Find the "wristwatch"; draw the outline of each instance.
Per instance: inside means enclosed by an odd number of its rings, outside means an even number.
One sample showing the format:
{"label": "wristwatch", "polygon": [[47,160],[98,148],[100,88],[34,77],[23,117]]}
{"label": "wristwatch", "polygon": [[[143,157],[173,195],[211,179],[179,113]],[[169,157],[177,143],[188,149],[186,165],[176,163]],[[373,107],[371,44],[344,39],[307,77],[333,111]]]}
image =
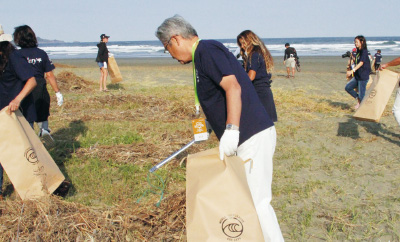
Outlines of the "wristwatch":
{"label": "wristwatch", "polygon": [[239,127],[233,124],[227,124],[226,126],[226,130],[235,130],[239,131]]}

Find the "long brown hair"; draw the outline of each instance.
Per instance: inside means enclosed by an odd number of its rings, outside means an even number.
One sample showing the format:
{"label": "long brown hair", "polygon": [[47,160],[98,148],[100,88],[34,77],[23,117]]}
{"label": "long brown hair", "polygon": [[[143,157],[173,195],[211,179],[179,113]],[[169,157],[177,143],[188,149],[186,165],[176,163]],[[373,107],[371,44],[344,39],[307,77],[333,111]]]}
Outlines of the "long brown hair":
{"label": "long brown hair", "polygon": [[[357,36],[356,36],[354,40],[358,39],[360,41],[361,45],[361,49],[367,49],[367,42],[364,36],[363,35],[359,35]],[[361,51],[360,50],[359,51],[357,47],[357,52]]]}
{"label": "long brown hair", "polygon": [[[248,62],[251,62],[251,57],[254,52],[258,52],[262,55],[266,65],[266,69],[268,73],[272,72],[274,67],[273,60],[273,59],[269,51],[263,42],[255,33],[250,30],[246,30],[242,32],[237,36],[237,43],[240,48],[240,54],[242,55],[244,62],[244,68],[246,68],[248,64]],[[249,48],[246,50],[241,46],[240,40],[243,40]],[[246,53],[248,50],[247,54]]]}
{"label": "long brown hair", "polygon": [[15,47],[8,41],[2,41],[4,42],[0,42],[0,77],[1,77],[6,66],[8,62],[10,54],[15,50]]}

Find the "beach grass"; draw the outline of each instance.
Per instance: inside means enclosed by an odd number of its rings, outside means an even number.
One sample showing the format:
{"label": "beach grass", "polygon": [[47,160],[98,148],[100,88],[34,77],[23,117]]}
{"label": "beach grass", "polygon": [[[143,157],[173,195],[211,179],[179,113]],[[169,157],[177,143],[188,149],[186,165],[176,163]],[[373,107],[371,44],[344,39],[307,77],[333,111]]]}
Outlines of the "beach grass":
{"label": "beach grass", "polygon": [[[6,201],[0,202],[0,240],[5,241],[18,239],[25,240],[185,241],[185,160],[187,155],[218,146],[218,141],[214,135],[207,141],[193,146],[153,174],[149,174],[149,169],[192,140],[191,121],[195,116],[191,66],[182,66],[168,59],[128,59],[118,61],[125,81],[109,85],[110,92],[99,92],[97,82],[99,74],[92,60],[56,60],[58,81],[63,83],[62,90],[66,101],[62,108],[51,106],[50,126],[56,145],[48,150],[72,186],[65,198],[52,197],[44,200],[22,203],[6,177],[5,184]],[[302,58],[302,71],[293,79],[287,79],[283,66],[277,60],[272,87],[278,112],[277,133],[277,146],[274,158],[273,196],[272,203],[286,241],[400,241],[400,179],[398,175],[400,170],[399,148],[400,144],[400,130],[390,111],[394,100],[392,96],[379,124],[359,121],[352,118],[354,101],[344,90],[345,60],[333,57]],[[61,80],[67,73],[76,75],[66,80]],[[50,90],[52,104],[56,103],[54,92]],[[71,85],[70,79],[81,80]],[[164,198],[159,204],[162,191]]]}

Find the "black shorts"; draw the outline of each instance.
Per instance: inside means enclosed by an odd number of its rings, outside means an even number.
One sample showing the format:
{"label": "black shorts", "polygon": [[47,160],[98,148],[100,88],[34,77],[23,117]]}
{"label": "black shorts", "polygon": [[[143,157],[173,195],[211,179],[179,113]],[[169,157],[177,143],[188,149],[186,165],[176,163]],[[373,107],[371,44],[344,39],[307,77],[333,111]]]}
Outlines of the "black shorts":
{"label": "black shorts", "polygon": [[50,109],[50,96],[47,89],[46,84],[46,80],[43,78],[36,78],[37,85],[33,91],[32,92],[36,110],[37,118],[35,122],[42,122],[47,120],[50,115],[49,111]]}

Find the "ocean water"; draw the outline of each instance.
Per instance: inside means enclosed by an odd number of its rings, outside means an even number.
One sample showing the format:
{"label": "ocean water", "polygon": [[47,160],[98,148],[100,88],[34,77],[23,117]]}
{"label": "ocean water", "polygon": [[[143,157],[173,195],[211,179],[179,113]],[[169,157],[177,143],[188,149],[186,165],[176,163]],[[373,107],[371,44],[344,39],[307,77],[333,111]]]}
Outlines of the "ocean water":
{"label": "ocean water", "polygon": [[[325,38],[268,38],[262,39],[273,56],[283,56],[284,50],[284,44],[288,42],[297,50],[299,56],[340,56],[347,51],[351,51],[354,47],[354,37],[327,37]],[[164,53],[164,49],[160,42],[155,40],[151,41],[112,41],[111,38],[107,45],[109,50],[116,58],[165,57],[171,58],[168,53]],[[90,58],[96,59],[97,53],[97,42],[74,42],[70,43],[66,42],[64,43],[39,43],[39,47],[46,51],[52,59]],[[383,56],[387,56],[400,55],[400,36],[395,37],[367,37],[367,48],[373,56],[378,48],[381,50]],[[217,41],[221,41],[230,51],[234,52],[237,48],[236,39],[221,39]]]}

